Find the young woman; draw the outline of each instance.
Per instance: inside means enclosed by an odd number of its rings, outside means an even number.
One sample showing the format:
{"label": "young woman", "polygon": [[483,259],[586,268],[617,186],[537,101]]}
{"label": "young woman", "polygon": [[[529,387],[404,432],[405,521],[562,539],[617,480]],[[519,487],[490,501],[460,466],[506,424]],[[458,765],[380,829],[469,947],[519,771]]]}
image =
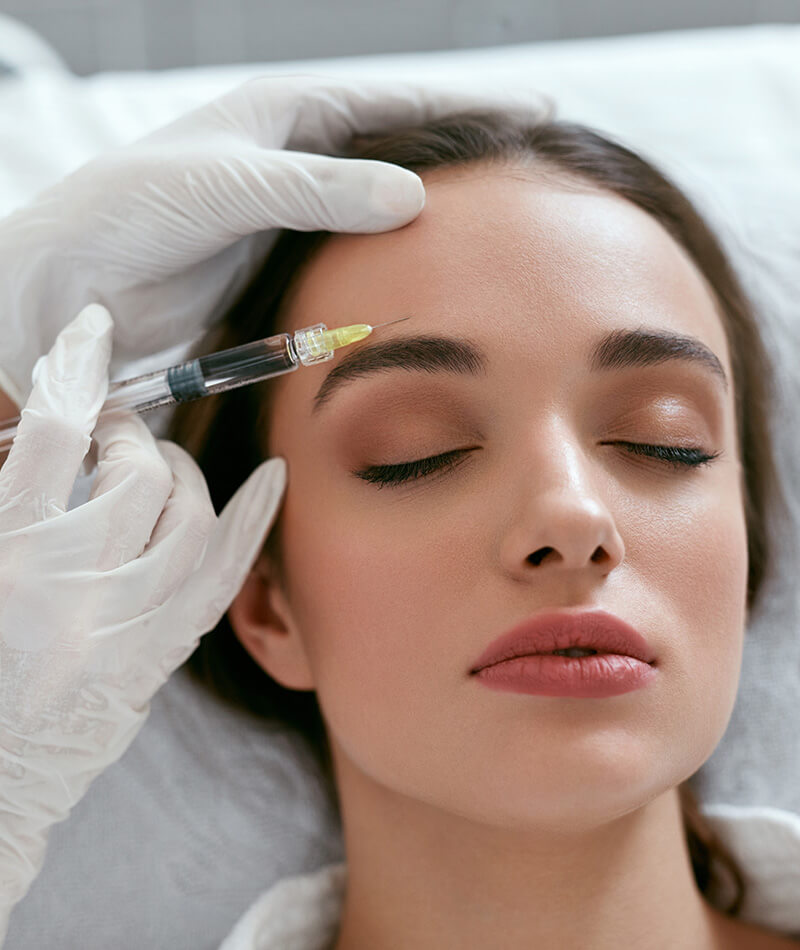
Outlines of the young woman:
{"label": "young woman", "polygon": [[[290,892],[266,896],[258,939],[243,919],[229,946],[324,948],[612,948],[774,948],[796,943],[736,919],[744,888],[740,868],[703,824],[686,782],[711,755],[724,733],[736,698],[746,623],[769,563],[763,513],[776,483],[767,429],[769,368],[750,307],[715,238],[682,193],[641,157],[592,130],[545,116],[539,121],[486,111],[354,140],[345,155],[394,162],[422,175],[427,207],[408,227],[378,235],[283,234],[251,286],[201,347],[206,352],[324,321],[328,327],[408,318],[339,353],[332,362],[177,409],[170,436],[196,456],[218,510],[260,460],[279,455],[289,464],[286,496],[263,553],[224,619],[188,661],[196,675],[223,696],[298,729],[316,745],[341,811],[347,867],[328,867],[300,906],[285,907]],[[615,619],[639,634],[637,661],[564,656],[533,665],[557,669],[547,684],[503,677],[507,662],[477,673],[489,644],[522,622],[545,617],[587,623],[600,647]],[[734,884],[734,899],[720,908],[712,903],[722,881]],[[619,664],[637,674],[619,684]]]}

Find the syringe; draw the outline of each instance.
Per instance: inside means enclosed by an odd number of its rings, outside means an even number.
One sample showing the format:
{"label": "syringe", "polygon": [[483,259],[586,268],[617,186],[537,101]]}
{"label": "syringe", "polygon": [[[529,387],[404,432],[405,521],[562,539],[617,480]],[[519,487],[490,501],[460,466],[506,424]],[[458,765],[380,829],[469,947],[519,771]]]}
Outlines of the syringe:
{"label": "syringe", "polygon": [[[268,379],[298,369],[300,365],[310,366],[333,359],[335,350],[365,338],[376,328],[409,319],[405,317],[381,325],[356,324],[329,330],[323,322],[294,332],[293,336],[284,333],[193,359],[177,365],[125,380],[110,382],[107,396],[98,418],[121,408],[141,412],[199,398]],[[11,446],[20,420],[20,416],[0,421],[0,452]]]}

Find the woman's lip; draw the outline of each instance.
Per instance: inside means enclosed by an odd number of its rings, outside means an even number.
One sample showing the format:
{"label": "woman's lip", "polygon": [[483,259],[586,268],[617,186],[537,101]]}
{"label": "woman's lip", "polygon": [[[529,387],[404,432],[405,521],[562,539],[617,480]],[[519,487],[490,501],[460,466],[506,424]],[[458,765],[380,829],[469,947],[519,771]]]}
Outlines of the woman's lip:
{"label": "woman's lip", "polygon": [[486,667],[515,657],[550,653],[574,647],[597,650],[598,652],[630,656],[649,664],[654,662],[655,654],[643,636],[633,627],[615,615],[603,610],[563,610],[543,612],[526,619],[490,643],[470,669],[472,675]]}
{"label": "woman's lip", "polygon": [[606,654],[572,658],[544,655],[525,656],[492,665],[476,673],[476,681],[495,690],[555,697],[606,698],[638,690],[654,681],[658,675],[656,667],[626,655]]}

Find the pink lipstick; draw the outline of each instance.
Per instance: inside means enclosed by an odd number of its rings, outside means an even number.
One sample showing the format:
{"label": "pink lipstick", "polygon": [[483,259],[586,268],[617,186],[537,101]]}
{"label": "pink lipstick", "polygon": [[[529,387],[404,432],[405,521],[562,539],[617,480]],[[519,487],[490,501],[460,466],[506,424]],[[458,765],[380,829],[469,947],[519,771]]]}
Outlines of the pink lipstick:
{"label": "pink lipstick", "polygon": [[479,682],[493,689],[537,695],[600,698],[617,695],[644,687],[656,679],[655,655],[643,636],[630,625],[606,611],[558,611],[536,615],[521,623],[491,643],[469,671]]}

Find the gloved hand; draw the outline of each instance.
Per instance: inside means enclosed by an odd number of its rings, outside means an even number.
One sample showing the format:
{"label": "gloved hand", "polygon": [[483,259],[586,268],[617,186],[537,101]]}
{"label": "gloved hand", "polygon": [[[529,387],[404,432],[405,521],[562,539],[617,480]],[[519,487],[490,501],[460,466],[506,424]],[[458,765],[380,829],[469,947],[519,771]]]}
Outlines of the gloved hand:
{"label": "gloved hand", "polygon": [[400,227],[416,217],[425,203],[421,179],[401,167],[381,162],[337,159],[313,153],[334,151],[355,131],[377,130],[466,108],[515,103],[531,111],[530,95],[466,91],[395,82],[361,81],[298,75],[255,79],[136,142],[94,159],[0,223],[0,386],[20,407],[28,396],[33,365],[52,345],[57,333],[85,304],[99,301],[114,314],[115,332],[111,379],[116,378],[119,365],[200,337],[252,275],[274,239],[274,229],[374,232]]}
{"label": "gloved hand", "polygon": [[[65,818],[98,774],[122,756],[146,720],[151,697],[197,645],[200,636],[214,627],[241,587],[275,519],[286,484],[286,463],[280,456],[268,460],[254,471],[216,518],[203,475],[192,458],[175,443],[154,438],[140,416],[124,410],[94,426],[107,393],[112,321],[104,307],[88,306],[60,333],[52,350],[34,366],[35,385],[24,409],[16,438],[0,475],[0,944],[4,938],[12,905],[23,897],[43,864],[49,828]],[[99,457],[96,479],[87,503],[66,511],[70,493],[93,430]]]}

